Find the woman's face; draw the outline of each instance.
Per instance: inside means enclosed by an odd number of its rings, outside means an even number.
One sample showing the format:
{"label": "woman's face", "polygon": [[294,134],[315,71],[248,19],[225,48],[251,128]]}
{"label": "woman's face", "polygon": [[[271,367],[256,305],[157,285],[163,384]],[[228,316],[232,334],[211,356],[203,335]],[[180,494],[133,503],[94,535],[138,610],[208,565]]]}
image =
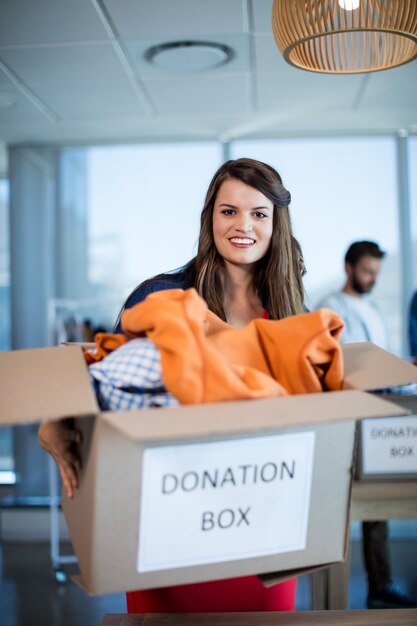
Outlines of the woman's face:
{"label": "woman's face", "polygon": [[249,265],[254,264],[266,254],[270,245],[273,229],[273,203],[261,192],[237,179],[229,179],[224,181],[220,187],[215,200],[213,212],[213,233],[216,249],[226,262],[236,265]]}

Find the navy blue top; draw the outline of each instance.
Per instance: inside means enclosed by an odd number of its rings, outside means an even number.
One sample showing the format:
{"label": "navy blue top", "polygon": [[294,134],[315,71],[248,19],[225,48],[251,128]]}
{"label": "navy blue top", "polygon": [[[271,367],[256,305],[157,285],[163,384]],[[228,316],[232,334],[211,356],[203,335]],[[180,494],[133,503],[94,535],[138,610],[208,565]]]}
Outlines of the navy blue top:
{"label": "navy blue top", "polygon": [[133,292],[128,297],[119,315],[114,329],[114,333],[122,333],[120,319],[122,312],[126,309],[128,309],[141,302],[151,293],[171,289],[187,289],[193,287],[191,279],[186,277],[183,269],[169,274],[161,274],[145,281],[135,288]]}
{"label": "navy blue top", "polygon": [[[142,282],[128,297],[117,319],[113,333],[123,333],[121,328],[120,317],[124,310],[130,308],[144,300],[150,293],[171,289],[188,289],[194,286],[193,273],[191,264],[171,273],[161,274]],[[262,304],[266,311],[268,311],[268,304],[262,300]],[[308,308],[304,307],[304,312],[309,312]]]}

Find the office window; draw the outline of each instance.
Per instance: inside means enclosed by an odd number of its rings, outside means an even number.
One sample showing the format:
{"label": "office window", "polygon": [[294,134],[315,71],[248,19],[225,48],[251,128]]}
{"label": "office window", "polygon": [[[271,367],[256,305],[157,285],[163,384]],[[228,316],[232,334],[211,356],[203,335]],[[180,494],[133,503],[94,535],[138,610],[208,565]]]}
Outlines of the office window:
{"label": "office window", "polygon": [[232,144],[232,158],[247,156],[262,160],[274,166],[282,176],[284,184],[292,193],[291,211],[294,231],[302,246],[308,272],[305,281],[309,307],[314,307],[323,296],[342,287],[344,282],[344,254],[351,241],[368,239],[376,241],[388,252],[376,287],[372,295],[383,311],[389,328],[391,348],[398,353],[400,349],[400,306],[399,279],[400,265],[399,261],[398,200],[395,139],[389,138],[334,138],[324,139],[237,141]]}
{"label": "office window", "polygon": [[156,144],[148,145],[92,148],[88,152],[89,260],[89,280],[92,297],[116,301],[119,307],[127,296],[141,281],[158,273],[174,269],[186,263],[195,254],[199,228],[199,219],[208,185],[222,158],[221,147],[218,143],[195,143],[189,144]]}

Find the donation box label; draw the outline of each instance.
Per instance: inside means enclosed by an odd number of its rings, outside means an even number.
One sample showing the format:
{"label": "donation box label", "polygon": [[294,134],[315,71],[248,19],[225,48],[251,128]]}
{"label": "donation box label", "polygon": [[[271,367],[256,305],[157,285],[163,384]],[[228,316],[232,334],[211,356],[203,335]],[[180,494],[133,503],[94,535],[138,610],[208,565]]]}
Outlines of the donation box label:
{"label": "donation box label", "polygon": [[305,549],[312,479],[315,433],[310,431],[301,433],[245,438],[225,441],[149,448],[144,450],[137,567],[139,572],[144,572],[236,560]]}
{"label": "donation box label", "polygon": [[362,465],[364,474],[408,474],[417,473],[417,415],[410,416],[381,418],[367,420],[363,420],[361,424],[362,432]]}

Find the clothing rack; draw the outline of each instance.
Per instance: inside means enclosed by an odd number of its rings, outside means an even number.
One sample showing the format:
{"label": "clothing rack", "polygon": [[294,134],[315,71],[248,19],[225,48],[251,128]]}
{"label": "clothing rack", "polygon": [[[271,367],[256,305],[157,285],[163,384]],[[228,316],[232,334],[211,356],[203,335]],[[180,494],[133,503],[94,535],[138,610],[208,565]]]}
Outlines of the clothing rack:
{"label": "clothing rack", "polygon": [[49,300],[48,305],[48,342],[50,346],[58,345],[67,342],[92,342],[95,333],[101,331],[112,332],[120,307],[120,300],[81,300],[59,299],[54,298]]}

